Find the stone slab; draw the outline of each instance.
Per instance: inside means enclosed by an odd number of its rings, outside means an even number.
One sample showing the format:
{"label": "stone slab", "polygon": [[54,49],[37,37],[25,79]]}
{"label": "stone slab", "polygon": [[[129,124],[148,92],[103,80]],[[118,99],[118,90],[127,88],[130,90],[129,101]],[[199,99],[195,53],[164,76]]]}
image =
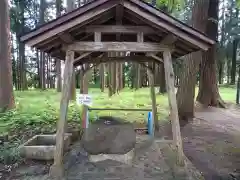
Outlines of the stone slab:
{"label": "stone slab", "polygon": [[125,154],[107,154],[91,155],[89,157],[89,161],[92,162],[96,162],[108,160],[112,160],[120,162],[126,164],[131,165],[134,157],[135,155],[135,149],[132,149],[132,150]]}

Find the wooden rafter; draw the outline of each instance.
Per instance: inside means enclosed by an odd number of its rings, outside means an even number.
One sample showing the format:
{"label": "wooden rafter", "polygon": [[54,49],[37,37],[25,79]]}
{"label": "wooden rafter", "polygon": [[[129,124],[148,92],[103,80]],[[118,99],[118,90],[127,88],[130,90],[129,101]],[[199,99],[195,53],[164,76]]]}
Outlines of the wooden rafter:
{"label": "wooden rafter", "polygon": [[68,33],[63,33],[59,35],[60,38],[64,43],[69,44],[73,43],[75,41],[73,37]]}

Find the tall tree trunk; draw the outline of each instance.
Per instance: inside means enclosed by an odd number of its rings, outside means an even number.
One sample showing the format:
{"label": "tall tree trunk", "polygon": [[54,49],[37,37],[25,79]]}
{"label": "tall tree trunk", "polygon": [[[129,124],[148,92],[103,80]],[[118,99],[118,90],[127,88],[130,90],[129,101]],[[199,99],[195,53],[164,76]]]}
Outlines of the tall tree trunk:
{"label": "tall tree trunk", "polygon": [[97,84],[97,67],[95,65],[93,68],[93,80],[94,84]]}
{"label": "tall tree trunk", "polygon": [[41,52],[40,53],[40,75],[41,89],[44,90],[46,89],[46,84],[45,69],[45,53]]}
{"label": "tall tree trunk", "polygon": [[233,46],[232,59],[231,74],[231,84],[235,84],[236,82],[236,66],[237,52],[239,41],[238,37],[237,39],[236,37],[233,41]]}
{"label": "tall tree trunk", "polygon": [[219,62],[218,73],[218,80],[219,84],[223,84],[223,69],[224,67],[222,62]]}
{"label": "tall tree trunk", "polygon": [[41,88],[41,82],[40,78],[41,74],[40,65],[39,52],[36,48],[36,56],[37,70],[37,76],[38,86],[36,87]]}
{"label": "tall tree trunk", "polygon": [[141,73],[140,75],[141,71],[140,73],[141,68],[139,64],[138,63],[134,63],[134,74],[135,72],[134,78],[135,84],[135,88],[137,91],[140,87],[141,89],[141,82],[140,79],[141,81],[140,77]]}
{"label": "tall tree trunk", "polygon": [[73,68],[73,72],[71,84],[70,99],[70,100],[75,101],[76,99],[76,77],[75,68]]}
{"label": "tall tree trunk", "polygon": [[102,63],[101,62],[99,70],[100,80],[100,84],[101,92],[104,92],[105,82],[105,76],[104,72],[105,74],[104,69],[105,65],[106,64]]}
{"label": "tall tree trunk", "polygon": [[57,92],[61,92],[62,90],[62,84],[61,69],[61,60],[60,59],[56,59],[56,71],[57,85]]}
{"label": "tall tree trunk", "polygon": [[[225,0],[223,0],[222,3],[222,12],[221,10],[222,16],[221,31],[221,37],[220,46],[222,49],[226,47],[224,47],[226,32],[225,34],[225,23],[226,25],[225,18]],[[223,56],[221,55],[218,59],[218,80],[219,84],[222,84],[223,82],[224,70],[225,60],[225,56]]]}
{"label": "tall tree trunk", "polygon": [[123,78],[124,78],[124,71],[123,73],[124,69],[124,63],[120,62],[122,63],[119,63],[119,90],[122,90],[124,87],[123,83],[124,85],[124,81],[125,82]]}
{"label": "tall tree trunk", "polygon": [[[44,90],[46,89],[46,83],[45,68],[45,53],[41,52],[40,53],[40,75],[41,89]],[[46,0],[41,0],[40,3],[40,19],[39,23],[40,25],[44,24],[45,20],[44,21],[46,6]]]}
{"label": "tall tree trunk", "polygon": [[12,65],[12,69],[13,83],[13,88],[15,85],[16,90],[17,88],[17,73],[16,75],[17,69],[17,65],[14,55],[14,42],[13,37],[10,33],[11,45],[11,53]]}
{"label": "tall tree trunk", "polygon": [[160,82],[159,94],[160,93],[166,93],[166,89],[165,76],[164,64],[162,62],[160,65],[159,63],[160,72],[158,77]]}
{"label": "tall tree trunk", "polygon": [[10,55],[11,51],[10,46],[11,48],[10,35],[10,29],[9,10],[8,1],[6,0],[1,0],[0,3],[0,43],[1,41],[0,50],[0,111],[4,112],[3,111],[11,109],[15,106],[13,93],[12,74],[11,60]]}
{"label": "tall tree trunk", "polygon": [[67,12],[70,12],[75,9],[75,0],[67,0]]}
{"label": "tall tree trunk", "polygon": [[[219,94],[217,82],[216,72],[217,66],[216,62],[217,52],[216,45],[212,46],[207,52],[203,52],[203,53],[200,72],[199,93],[198,92],[197,100],[204,105],[217,106],[219,105],[224,106]],[[219,0],[211,0],[210,2],[209,0],[208,17],[208,21],[207,25],[206,34],[211,38],[215,40],[217,40],[218,32],[218,18]]]}
{"label": "tall tree trunk", "polygon": [[229,57],[227,55],[227,84],[230,84],[230,80],[231,68],[231,61]]}
{"label": "tall tree trunk", "polygon": [[[76,101],[76,78],[75,69],[74,67],[72,78],[71,84],[70,99],[74,101],[75,99]],[[67,12],[71,12],[75,7],[75,0],[67,0]],[[83,79],[88,77],[86,76],[84,76]]]}
{"label": "tall tree trunk", "polygon": [[112,63],[110,63],[112,62],[108,63],[108,95],[110,98],[113,94],[113,92],[112,83],[111,85],[112,81],[112,77],[113,79],[112,74]]}
{"label": "tall tree trunk", "polygon": [[111,78],[112,92],[114,95],[116,92],[116,62],[111,63],[112,67],[111,68],[111,74],[112,78]]}
{"label": "tall tree trunk", "polygon": [[[19,51],[17,51],[16,55],[17,53],[16,62],[16,80],[17,78],[16,85],[16,90],[20,90],[20,64],[19,55]],[[19,47],[18,43],[16,44],[17,48],[18,49],[19,49],[18,45]]]}
{"label": "tall tree trunk", "polygon": [[[61,61],[60,59],[56,59],[56,70],[57,86],[57,92],[61,92],[62,90],[62,84],[61,69]],[[62,0],[56,0],[56,15],[57,17],[61,16],[62,2]]]}
{"label": "tall tree trunk", "polygon": [[[199,64],[201,60],[201,52],[196,52],[186,56],[185,60],[182,63],[181,75],[179,81],[179,87],[177,93],[177,100],[179,111],[179,116],[180,120],[188,120],[188,119],[193,117],[194,115],[194,100],[195,92],[196,78],[197,72],[199,68]],[[195,0],[194,3],[192,15],[192,26],[202,32],[205,32],[207,22],[208,8],[209,4],[208,0]]]}
{"label": "tall tree trunk", "polygon": [[18,42],[19,46],[18,45],[19,50],[19,54],[20,68],[20,90],[27,90],[27,83],[26,72],[26,68],[25,51],[25,45],[24,43],[20,41],[20,37],[19,36],[24,32],[25,26],[25,19],[24,15],[25,7],[25,3],[24,1],[20,1],[19,4],[19,8],[20,12],[19,14],[20,22],[19,26],[20,31],[18,35]]}

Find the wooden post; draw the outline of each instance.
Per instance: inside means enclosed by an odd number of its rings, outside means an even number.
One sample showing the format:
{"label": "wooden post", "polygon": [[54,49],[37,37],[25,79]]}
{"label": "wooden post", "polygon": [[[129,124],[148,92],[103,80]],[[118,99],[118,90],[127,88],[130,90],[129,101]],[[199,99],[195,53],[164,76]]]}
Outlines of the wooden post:
{"label": "wooden post", "polygon": [[63,175],[64,175],[63,162],[64,141],[64,139],[65,127],[67,123],[67,115],[69,100],[70,91],[71,83],[73,68],[74,52],[72,51],[67,51],[66,54],[66,59],[64,73],[64,81],[62,94],[60,106],[60,118],[57,125],[56,144],[56,149],[54,153],[54,163],[51,168],[50,171],[50,175],[52,178],[50,179],[62,179]]}
{"label": "wooden post", "polygon": [[181,136],[179,120],[177,103],[175,91],[174,82],[174,73],[172,63],[172,59],[170,50],[167,50],[163,52],[164,64],[165,73],[166,83],[168,95],[169,104],[170,112],[170,119],[172,124],[173,142],[177,152],[178,162],[179,164],[183,164],[184,163],[183,154],[182,140]]}
{"label": "wooden post", "polygon": [[148,69],[149,82],[150,88],[151,97],[152,105],[152,110],[153,126],[153,134],[154,132],[153,137],[155,134],[155,130],[158,130],[156,131],[160,130],[155,128],[159,128],[158,123],[157,112],[156,101],[156,97],[154,83],[155,85],[154,80],[154,73],[150,70]]}

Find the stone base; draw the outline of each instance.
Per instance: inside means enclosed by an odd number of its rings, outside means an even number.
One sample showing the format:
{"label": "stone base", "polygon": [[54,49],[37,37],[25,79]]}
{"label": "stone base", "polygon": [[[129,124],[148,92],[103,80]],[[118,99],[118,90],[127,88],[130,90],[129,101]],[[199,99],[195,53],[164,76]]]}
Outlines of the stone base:
{"label": "stone base", "polygon": [[107,160],[112,160],[116,161],[130,165],[132,165],[132,162],[135,154],[134,151],[136,149],[132,149],[132,150],[125,154],[107,154],[91,155],[89,157],[89,161],[92,162],[97,162]]}
{"label": "stone base", "polygon": [[[54,159],[54,152],[56,148],[55,143],[56,145],[56,134],[52,134],[54,135],[37,135],[35,136],[19,147],[20,153],[22,157],[30,159],[41,160],[50,160]],[[68,150],[69,147],[71,143],[71,134],[69,133],[65,133],[64,142],[64,150]]]}

